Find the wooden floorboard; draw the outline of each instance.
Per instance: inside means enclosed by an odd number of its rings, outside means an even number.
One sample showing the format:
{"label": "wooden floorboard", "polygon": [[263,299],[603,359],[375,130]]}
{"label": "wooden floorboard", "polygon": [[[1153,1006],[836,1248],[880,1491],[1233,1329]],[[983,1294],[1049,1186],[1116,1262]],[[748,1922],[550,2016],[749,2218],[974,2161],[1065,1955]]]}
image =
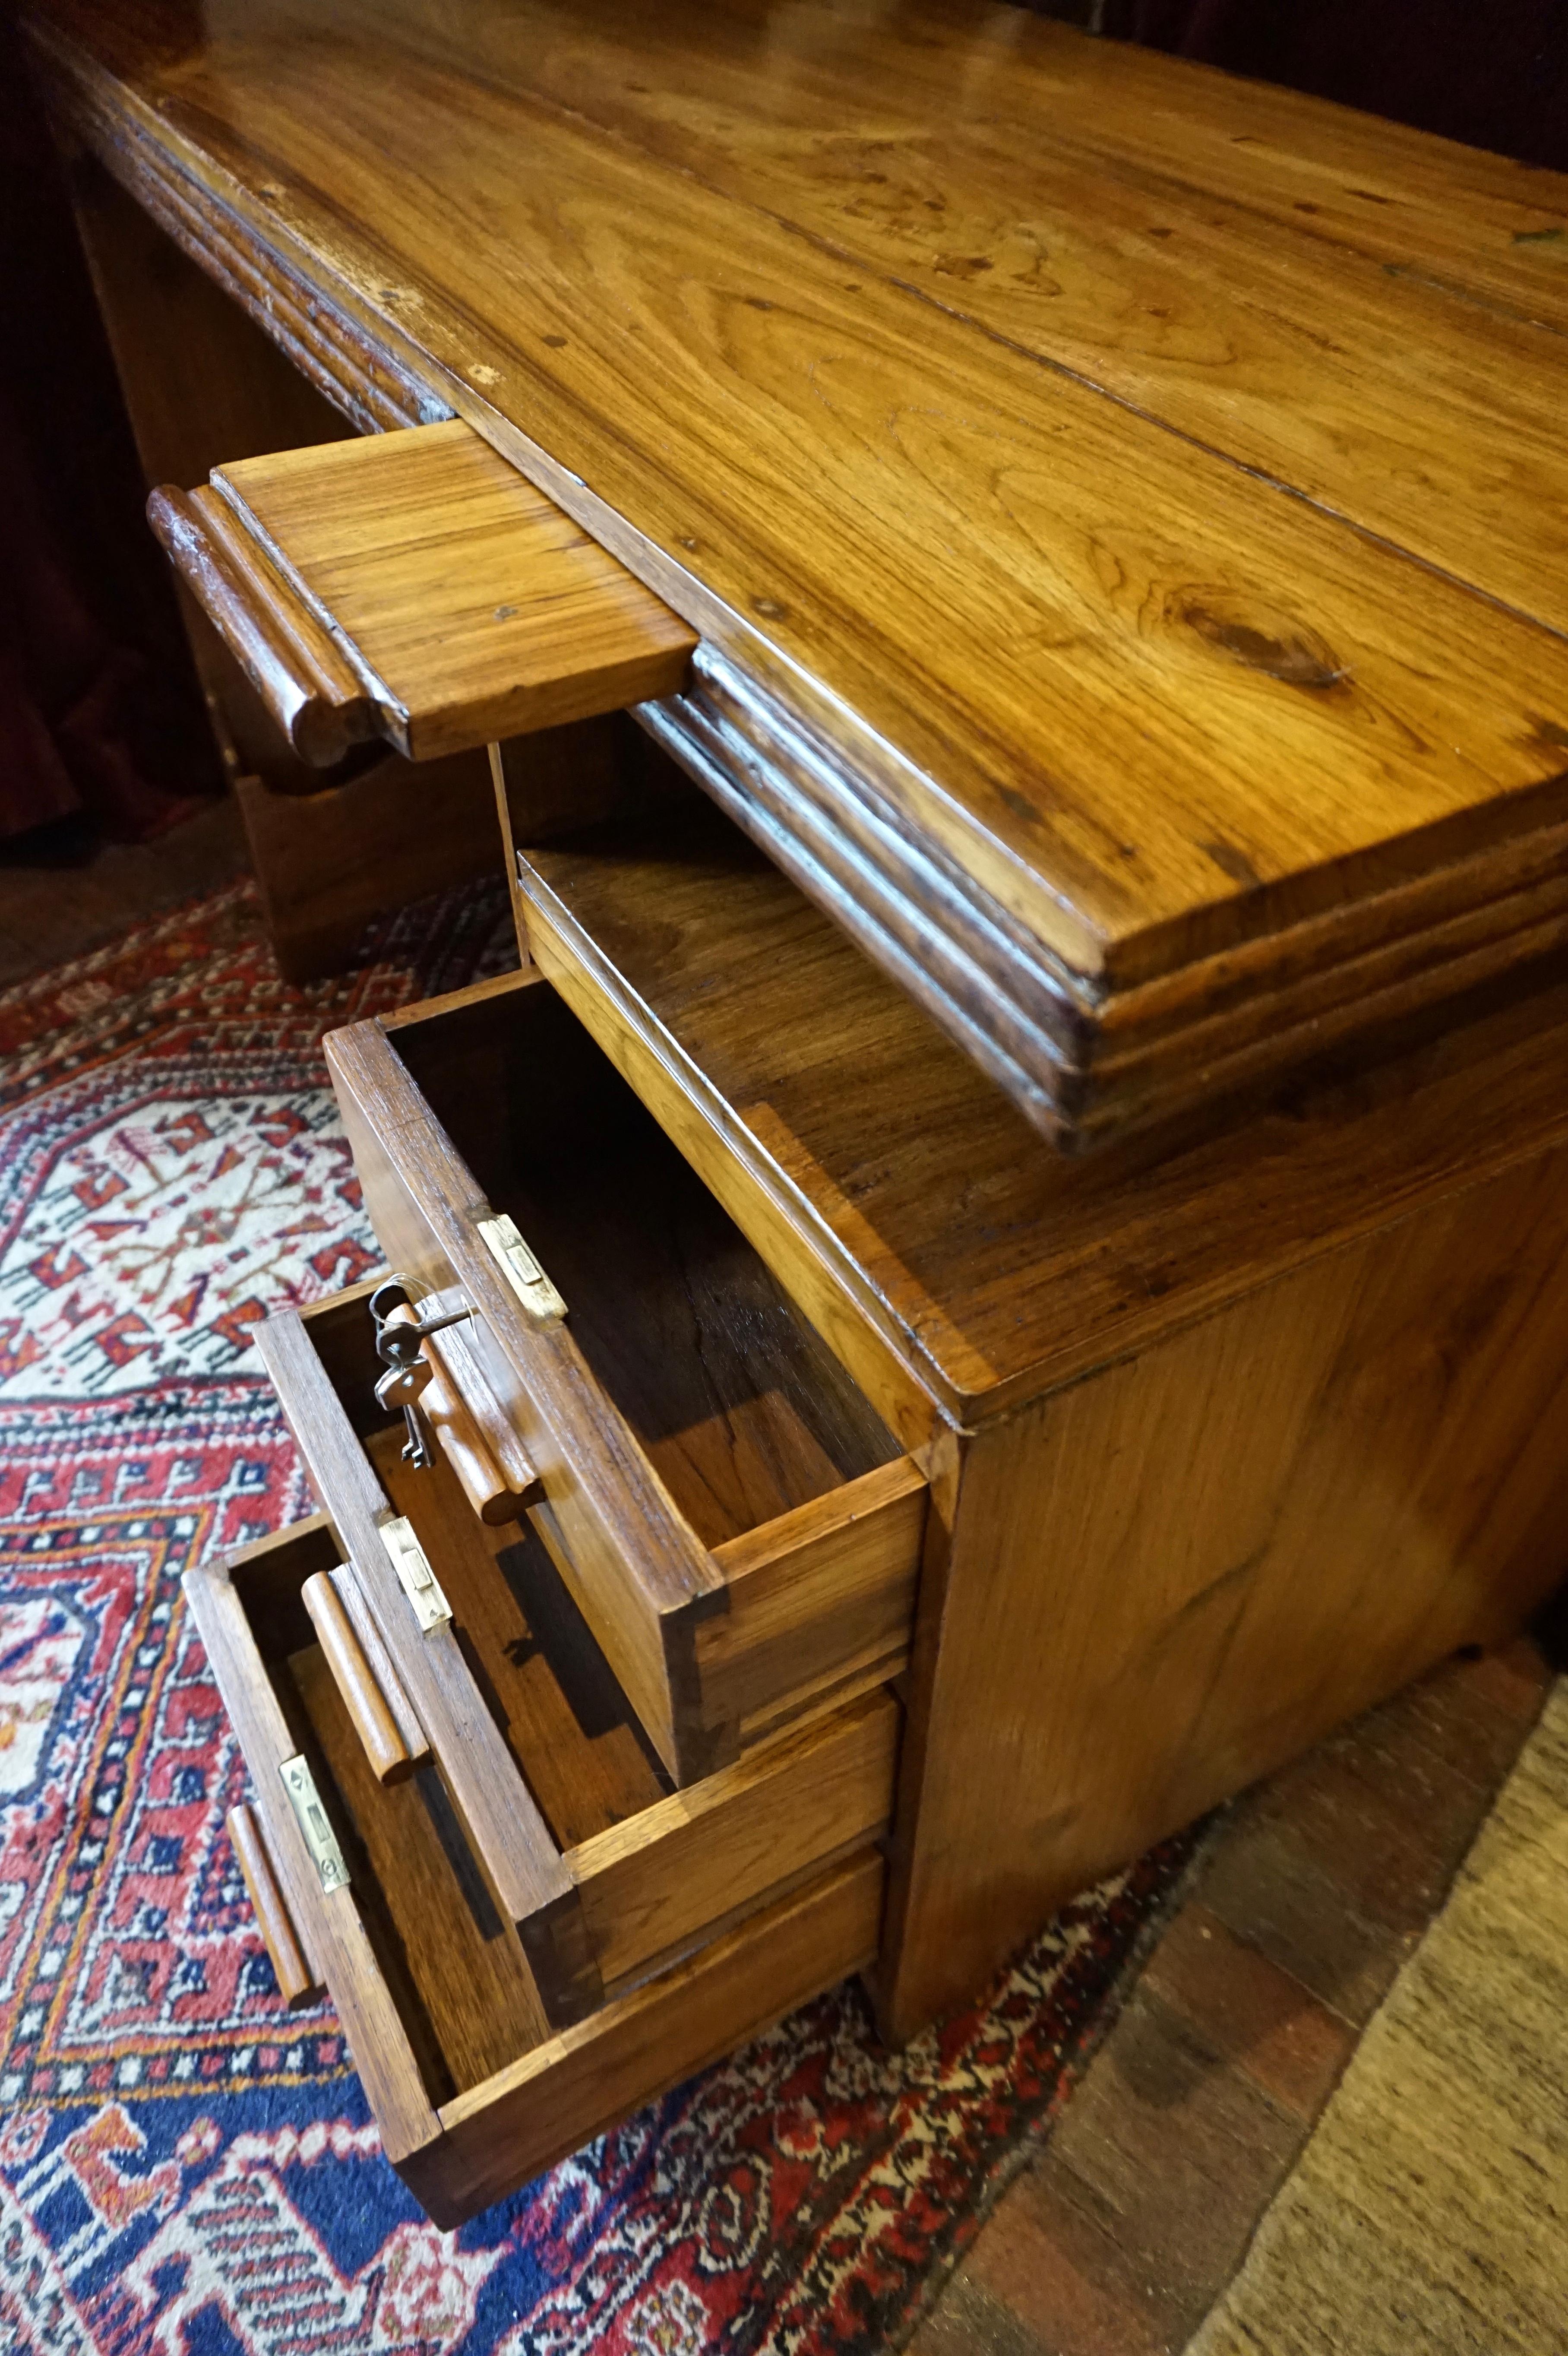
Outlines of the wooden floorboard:
{"label": "wooden floorboard", "polygon": [[1057,2124],[1005,2190],[911,2342],[911,2356],[1177,2356],[1224,2291],[1378,2007],[1435,1916],[1537,1718],[1550,1678],[1541,1650],[1526,1639],[1500,1653],[1449,1664],[1257,1787],[1219,1821],[1185,1896]]}

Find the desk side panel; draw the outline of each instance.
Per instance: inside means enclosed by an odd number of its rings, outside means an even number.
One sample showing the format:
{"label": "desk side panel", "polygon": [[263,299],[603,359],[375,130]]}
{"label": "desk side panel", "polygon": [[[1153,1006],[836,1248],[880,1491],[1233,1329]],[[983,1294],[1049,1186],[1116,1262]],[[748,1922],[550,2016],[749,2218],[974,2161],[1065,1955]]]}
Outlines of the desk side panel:
{"label": "desk side panel", "polygon": [[1066,1900],[1466,1644],[1504,1641],[1552,1589],[1568,1561],[1568,1150],[1556,1149],[1296,1272],[1181,1334],[1041,1401],[969,1444],[944,1560],[929,1565],[912,1679],[881,1997],[884,2024],[900,2038],[965,1998]]}

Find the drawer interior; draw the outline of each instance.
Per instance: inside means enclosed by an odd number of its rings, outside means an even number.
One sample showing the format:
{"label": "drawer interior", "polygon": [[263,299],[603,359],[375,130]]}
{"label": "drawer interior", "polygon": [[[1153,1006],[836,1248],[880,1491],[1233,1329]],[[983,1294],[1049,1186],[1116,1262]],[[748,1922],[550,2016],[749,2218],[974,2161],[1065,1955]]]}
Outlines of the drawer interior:
{"label": "drawer interior", "polygon": [[[306,1569],[271,1563],[234,1575],[266,1672],[294,1740],[309,1761],[344,1852],[367,1932],[411,2037],[432,2103],[442,2103],[526,2052],[551,2033],[547,2014],[515,1928],[499,1912],[433,1760],[394,1784],[378,1783],[299,1594]],[[669,1782],[536,1537],[487,1529],[472,1515],[444,1462],[418,1472],[400,1462],[401,1423],[368,1436],[368,1450],[395,1510],[407,1515],[441,1576],[476,1687],[560,1848],[566,1853],[647,1810],[670,1790]]]}
{"label": "drawer interior", "polygon": [[311,1643],[268,1665],[271,1680],[294,1740],[307,1758],[347,1865],[362,1920],[419,2062],[427,2094],[434,2105],[474,2085],[547,2038],[550,2031],[518,1942],[490,1898],[435,1767],[428,1762],[405,1783],[384,1787],[373,1775],[319,1645]]}
{"label": "drawer interior", "polygon": [[494,1210],[510,1215],[568,1304],[571,1336],[704,1547],[716,1547],[898,1458],[899,1441],[720,1205],[560,999],[546,988],[480,999],[407,1023],[388,1023],[390,1043]]}
{"label": "drawer interior", "polygon": [[430,1467],[417,1471],[402,1461],[403,1425],[372,1433],[367,1452],[395,1512],[407,1517],[441,1580],[475,1685],[560,1850],[565,1851],[648,1808],[674,1787],[538,1536],[527,1523],[489,1528],[473,1514],[451,1471],[439,1455]]}
{"label": "drawer interior", "polygon": [[[614,2002],[752,1912],[881,1835],[891,1812],[899,1708],[883,1691],[861,1696],[678,1796],[536,1537],[488,1530],[472,1515],[444,1464],[416,1472],[400,1461],[400,1429],[372,1435],[368,1450],[394,1508],[407,1515],[442,1578],[475,1684],[572,1877],[605,2002]],[[347,1864],[357,1911],[416,2058],[428,2101],[437,2106],[532,2051],[554,2033],[549,1995],[501,1909],[432,1756],[397,1782],[379,1782],[301,1596],[304,1581],[338,1553],[329,1525],[307,1547],[264,1547],[232,1568],[233,1590],[293,1747],[305,1755]]]}
{"label": "drawer interior", "polygon": [[[555,2027],[514,1926],[500,1911],[433,1760],[378,1781],[319,1628],[321,1586],[344,1593],[338,1533],[322,1514],[186,1578],[186,1592],[251,1775],[253,1800],[243,1808],[247,1875],[272,1954],[293,1953],[302,1990],[324,1984],[335,2002],[392,2160],[436,2222],[451,2228],[875,1954],[899,1711],[889,1695],[865,1695],[691,1792],[670,1795],[585,1636],[546,1586],[530,1604],[472,1561],[489,1607],[475,1616],[470,1656],[559,1835],[590,1934],[606,1965],[603,2000],[588,2019]],[[373,1440],[400,1505],[415,1507],[427,1543],[452,1505],[438,1473],[397,1472]],[[311,1779],[304,1812],[325,1815],[340,1857],[306,1835],[289,1801],[302,1753]],[[448,1553],[440,1567],[473,1612],[462,1569]]]}
{"label": "drawer interior", "polygon": [[[885,1827],[891,1810],[898,1705],[870,1673],[680,1792],[551,1556],[528,1518],[491,1526],[478,1515],[442,1450],[422,1468],[404,1459],[405,1427],[378,1405],[368,1299],[374,1281],[271,1323],[264,1337],[270,1364],[345,1567],[332,1573],[356,1629],[347,1676],[382,1686],[345,1732],[336,1693],[313,1666],[302,1673],[315,1622],[295,1596],[286,1621],[255,1620],[265,1659],[288,1667],[291,1710],[302,1711],[347,1805],[361,1787],[373,1812],[387,1795],[365,1772],[360,1748],[378,1697],[411,1733],[382,1772],[412,1774],[452,1870],[477,1861],[480,1925],[504,1922],[513,1965],[525,1966],[544,2012],[557,2028],[583,2016],[741,1912]],[[424,1631],[381,1533],[404,1528],[437,1580],[449,1614]],[[427,2009],[466,1975],[455,1965],[429,1997],[413,1974]],[[343,1741],[349,1741],[357,1780],[341,1766]],[[420,1769],[421,1730],[434,1766]],[[376,1861],[368,1826],[357,1834]]]}

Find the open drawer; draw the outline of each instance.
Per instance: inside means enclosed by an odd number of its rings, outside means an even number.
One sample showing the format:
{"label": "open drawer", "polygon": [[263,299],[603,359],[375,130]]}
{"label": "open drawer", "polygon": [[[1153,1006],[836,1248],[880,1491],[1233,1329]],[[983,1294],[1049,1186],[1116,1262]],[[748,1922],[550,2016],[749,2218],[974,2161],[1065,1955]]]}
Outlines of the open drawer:
{"label": "open drawer", "polygon": [[247,459],[215,469],[208,486],[156,489],[148,517],[170,560],[301,760],[318,767],[338,761],[354,744],[379,737],[411,759],[427,759],[606,713],[680,688],[697,637],[667,606],[460,420]]}
{"label": "open drawer", "polygon": [[[411,1285],[473,1314],[427,1343],[496,1458],[520,1445],[540,1484],[527,1512],[668,1770],[681,1786],[739,1757],[796,1716],[895,1676],[907,1662],[927,1499],[924,1477],[734,1224],[551,988],[528,973],[328,1034],[326,1054],[372,1221],[390,1263]],[[325,1504],[331,1480],[305,1416],[294,1425]]]}
{"label": "open drawer", "polygon": [[[454,2226],[752,2031],[874,1957],[884,1868],[875,1840],[890,1808],[899,1707],[887,1694],[862,1697],[687,1794],[673,1794],[537,1547],[515,1539],[506,1566],[475,1537],[466,1563],[439,1550],[438,1523],[459,1526],[443,1466],[409,1504],[464,1614],[464,1644],[504,1743],[500,1767],[515,1807],[549,1826],[582,1948],[603,1968],[600,1999],[573,2024],[553,2029],[545,1989],[496,1892],[443,1773],[384,1656],[347,1677],[321,1590],[336,1597],[354,1577],[324,1515],[187,1577],[187,1596],[254,1783],[254,1798],[229,1825],[282,1990],[294,2003],[330,1992],[392,2161],[437,2222]],[[367,1687],[411,1738],[401,1772],[388,1773],[366,1748]]]}
{"label": "open drawer", "polygon": [[333,1560],[302,1596],[373,1774],[391,1785],[432,1767],[499,1917],[516,1930],[547,2016],[558,2027],[591,2015],[614,1988],[839,1848],[880,1833],[888,1820],[897,1704],[878,1686],[822,1711],[679,1794],[537,1533],[526,1522],[495,1526],[480,1518],[445,1451],[422,1469],[404,1458],[404,1424],[377,1403],[365,1284],[261,1328],[261,1351],[322,1503]]}

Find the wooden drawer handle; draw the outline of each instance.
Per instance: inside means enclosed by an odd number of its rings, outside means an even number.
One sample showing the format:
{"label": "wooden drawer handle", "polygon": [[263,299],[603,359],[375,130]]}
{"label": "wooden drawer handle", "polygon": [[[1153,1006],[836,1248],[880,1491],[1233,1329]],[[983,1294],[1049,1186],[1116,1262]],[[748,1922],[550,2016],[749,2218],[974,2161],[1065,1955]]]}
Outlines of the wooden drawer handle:
{"label": "wooden drawer handle", "polygon": [[434,1363],[432,1344],[425,1344],[424,1355],[433,1363],[431,1375],[419,1403],[474,1512],[487,1525],[497,1527],[519,1519],[527,1506],[543,1499],[542,1483],[518,1445],[507,1451],[513,1462],[505,1470],[477,1421],[444,1368]]}
{"label": "wooden drawer handle", "polygon": [[[464,1348],[462,1323],[453,1320],[421,1344],[419,1362],[411,1371],[417,1381],[417,1408],[439,1443],[474,1512],[487,1525],[499,1527],[520,1518],[527,1506],[542,1501],[544,1488],[519,1440],[509,1430],[494,1443],[468,1405],[451,1362]],[[383,1319],[386,1325],[420,1324],[419,1310],[406,1301],[391,1308]]]}
{"label": "wooden drawer handle", "polygon": [[291,2009],[319,2002],[326,1991],[308,1961],[274,1874],[259,1820],[250,1804],[239,1804],[227,1814],[227,1827],[281,1994]]}
{"label": "wooden drawer handle", "polygon": [[[377,1780],[385,1784],[399,1783],[412,1773],[419,1761],[405,1738],[404,1728],[414,1715],[388,1657],[383,1654],[374,1672],[333,1574],[323,1571],[304,1581],[300,1593],[339,1692]],[[384,1688],[389,1681],[394,1689],[390,1696]]]}
{"label": "wooden drawer handle", "polygon": [[146,509],[151,527],[179,574],[301,760],[314,766],[327,766],[343,757],[351,745],[382,734],[378,706],[325,628],[229,511],[220,495],[206,486],[189,493],[169,485],[154,491]]}
{"label": "wooden drawer handle", "polygon": [[397,1723],[405,1748],[416,1769],[431,1758],[429,1742],[418,1715],[397,1670],[352,1569],[341,1564],[330,1572],[332,1587],[351,1624],[370,1673]]}

